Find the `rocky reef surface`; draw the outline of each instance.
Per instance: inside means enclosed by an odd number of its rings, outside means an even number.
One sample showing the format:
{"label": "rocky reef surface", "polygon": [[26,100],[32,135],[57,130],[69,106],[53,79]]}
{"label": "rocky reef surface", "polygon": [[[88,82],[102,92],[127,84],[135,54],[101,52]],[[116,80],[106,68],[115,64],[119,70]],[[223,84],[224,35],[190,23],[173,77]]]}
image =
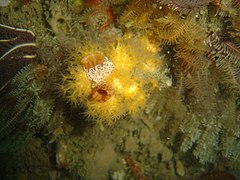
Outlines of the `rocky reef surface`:
{"label": "rocky reef surface", "polygon": [[84,0],[20,0],[2,1],[0,3],[0,83],[0,169],[2,179],[110,179],[114,180],[133,179],[218,179],[239,179],[240,159],[240,110],[239,106],[240,84],[240,45],[240,2],[236,0],[208,0],[198,1],[182,0],[178,1],[164,0]]}

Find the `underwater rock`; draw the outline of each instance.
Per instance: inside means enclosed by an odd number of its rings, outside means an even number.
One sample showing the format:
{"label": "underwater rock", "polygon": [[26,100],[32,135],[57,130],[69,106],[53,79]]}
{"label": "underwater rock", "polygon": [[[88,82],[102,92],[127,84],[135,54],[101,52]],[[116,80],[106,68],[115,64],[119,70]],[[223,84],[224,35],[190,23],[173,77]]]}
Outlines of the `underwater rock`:
{"label": "underwater rock", "polygon": [[167,162],[171,161],[173,157],[173,154],[172,149],[171,151],[168,147],[164,146],[162,151],[160,152],[161,156],[161,161],[163,162]]}
{"label": "underwater rock", "polygon": [[126,178],[126,173],[122,170],[118,171],[115,171],[110,173],[110,179],[113,180],[125,180]]}
{"label": "underwater rock", "polygon": [[150,157],[153,157],[157,159],[160,155],[161,159],[160,158],[161,162],[167,162],[171,161],[173,157],[173,153],[171,149],[170,149],[162,143],[159,139],[153,138],[151,138],[151,144],[149,145]]}
{"label": "underwater rock", "polygon": [[140,133],[140,135],[139,139],[141,144],[146,145],[150,144],[151,135],[149,130],[145,128],[143,128]]}
{"label": "underwater rock", "polygon": [[127,138],[126,136],[125,143],[124,151],[127,152],[136,152],[138,150],[138,146],[134,138],[135,137],[129,136]]}
{"label": "underwater rock", "polygon": [[[154,125],[154,123],[157,121],[155,119],[147,118],[142,118],[142,122],[150,129],[153,129]],[[148,103],[147,104],[148,106]]]}
{"label": "underwater rock", "polygon": [[56,162],[58,167],[60,168],[67,169],[69,166],[69,160],[67,158],[66,154],[68,154],[68,146],[66,142],[62,141],[61,140],[58,144],[58,151],[56,155]]}
{"label": "underwater rock", "polygon": [[206,173],[202,175],[201,174],[200,180],[236,180],[236,177],[233,175],[227,172],[219,171],[214,171]]}
{"label": "underwater rock", "polygon": [[179,159],[176,159],[175,162],[175,170],[177,175],[181,176],[181,177],[185,175],[185,169],[182,163]]}
{"label": "underwater rock", "polygon": [[150,152],[150,156],[152,157],[156,157],[157,159],[157,157],[160,151],[161,152],[162,152],[164,145],[163,146],[162,142],[158,141],[153,141],[152,139],[149,150]]}
{"label": "underwater rock", "polygon": [[114,144],[110,143],[106,143],[103,149],[99,149],[92,157],[88,157],[90,158],[88,162],[86,162],[86,167],[88,171],[87,175],[89,179],[106,179],[106,176],[107,178],[110,171],[114,166],[116,164],[117,158],[117,154],[114,149]]}

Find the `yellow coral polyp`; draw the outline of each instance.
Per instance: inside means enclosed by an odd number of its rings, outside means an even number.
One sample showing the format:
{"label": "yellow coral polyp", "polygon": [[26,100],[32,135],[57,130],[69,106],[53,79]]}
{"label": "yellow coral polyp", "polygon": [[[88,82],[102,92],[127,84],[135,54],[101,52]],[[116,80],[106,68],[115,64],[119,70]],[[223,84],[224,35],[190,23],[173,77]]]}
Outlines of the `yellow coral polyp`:
{"label": "yellow coral polyp", "polygon": [[113,87],[118,91],[122,91],[123,87],[122,84],[118,78],[114,78],[112,82],[113,82]]}
{"label": "yellow coral polyp", "polygon": [[154,72],[157,68],[158,66],[159,68],[159,63],[158,63],[154,61],[148,60],[147,62],[142,64],[143,66],[143,70],[147,72]]}
{"label": "yellow coral polyp", "polygon": [[126,90],[126,94],[128,94],[130,96],[135,95],[137,93],[138,89],[138,88],[135,84],[133,85],[132,85],[128,88]]}
{"label": "yellow coral polyp", "polygon": [[82,71],[82,67],[80,66],[76,67],[74,68],[76,69],[71,69],[69,74],[65,75],[64,76],[65,81],[63,87],[61,88],[68,100],[71,104],[76,105],[78,105],[80,101],[81,103],[85,101],[89,95],[91,91],[91,86],[90,82],[87,77],[84,71]]}
{"label": "yellow coral polyp", "polygon": [[125,71],[131,71],[134,67],[136,65],[136,61],[132,61],[132,59],[131,54],[127,51],[125,50],[129,48],[129,49],[131,48],[120,44],[118,44],[116,48],[113,52],[110,52],[110,58],[113,59],[114,63],[118,66],[115,67],[120,71],[121,71],[121,69]]}
{"label": "yellow coral polyp", "polygon": [[[94,120],[98,123],[104,123],[109,125],[113,124],[115,120],[125,115],[136,116],[144,109],[149,96],[155,87],[149,87],[154,84],[152,82],[160,82],[162,78],[161,86],[168,86],[165,81],[169,80],[163,72],[165,72],[165,67],[163,66],[162,59],[158,54],[155,46],[150,43],[145,37],[141,38],[137,37],[135,38],[124,38],[118,42],[116,46],[112,45],[107,46],[103,46],[89,42],[79,46],[76,51],[74,58],[69,64],[68,73],[63,76],[63,84],[61,87],[62,94],[74,105],[82,105],[86,107],[86,116]],[[100,82],[99,85],[89,80],[86,73],[87,73],[81,65],[81,61],[83,58],[95,53],[101,53],[111,61],[114,65],[113,71]],[[90,98],[92,91],[96,86],[99,86],[99,91],[93,93],[100,93],[98,97],[103,98],[107,95],[111,98],[107,98],[103,101],[94,100]],[[108,88],[105,90],[100,88],[103,85]],[[157,83],[153,86],[158,86],[161,85]],[[110,94],[106,94],[108,90]]]}
{"label": "yellow coral polyp", "polygon": [[98,102],[90,101],[86,101],[85,105],[86,105],[87,110],[85,113],[86,116],[92,119],[96,119],[97,120],[96,122],[101,124],[101,123],[105,122],[106,124],[111,125],[118,119],[127,113],[127,110],[122,102],[122,99],[118,98],[114,96],[115,97],[111,97],[108,101],[104,102]]}

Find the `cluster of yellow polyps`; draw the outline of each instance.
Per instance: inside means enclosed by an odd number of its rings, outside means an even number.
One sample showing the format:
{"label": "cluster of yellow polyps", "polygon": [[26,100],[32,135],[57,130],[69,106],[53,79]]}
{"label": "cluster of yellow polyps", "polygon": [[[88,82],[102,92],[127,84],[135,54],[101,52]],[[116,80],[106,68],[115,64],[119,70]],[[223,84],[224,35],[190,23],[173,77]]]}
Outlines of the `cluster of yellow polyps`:
{"label": "cluster of yellow polyps", "polygon": [[[110,125],[117,119],[125,115],[136,116],[143,110],[151,93],[156,86],[162,86],[157,89],[169,86],[170,79],[166,77],[164,73],[166,69],[164,65],[162,57],[158,55],[158,50],[154,45],[150,43],[146,37],[136,37],[126,38],[118,41],[117,45],[102,46],[99,44],[90,43],[79,46],[72,61],[70,62],[69,66],[68,73],[63,75],[63,84],[59,86],[63,95],[74,105],[82,105],[86,107],[86,115],[100,123],[105,123]],[[94,82],[87,76],[88,72],[81,61],[87,62],[85,57],[93,57],[94,54],[101,54],[114,64],[114,69],[98,83]],[[89,69],[89,63],[92,67],[93,72],[97,65],[100,70],[104,66],[102,60],[96,60],[96,58],[89,58],[88,71]]]}

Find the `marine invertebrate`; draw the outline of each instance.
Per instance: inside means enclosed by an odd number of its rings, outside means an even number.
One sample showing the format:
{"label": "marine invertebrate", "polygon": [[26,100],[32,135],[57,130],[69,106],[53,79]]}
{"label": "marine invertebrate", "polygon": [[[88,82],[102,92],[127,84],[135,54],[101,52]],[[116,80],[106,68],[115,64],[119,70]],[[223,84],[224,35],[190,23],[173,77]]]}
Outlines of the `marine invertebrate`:
{"label": "marine invertebrate", "polygon": [[[201,163],[214,162],[220,157],[216,153],[221,152],[223,158],[239,160],[239,154],[235,151],[239,144],[237,130],[239,126],[237,114],[232,123],[237,127],[230,127],[226,128],[225,119],[223,117],[221,105],[225,103],[218,99],[222,96],[226,98],[232,98],[232,92],[239,95],[239,47],[229,42],[225,42],[212,36],[208,37],[210,33],[209,27],[214,26],[218,23],[220,28],[216,31],[222,36],[226,36],[225,32],[231,25],[225,29],[222,25],[228,17],[234,15],[236,10],[230,5],[231,10],[229,14],[212,16],[211,11],[208,12],[207,7],[211,7],[210,3],[215,6],[219,6],[219,1],[213,1],[159,1],[154,5],[161,8],[158,13],[154,14],[153,0],[147,4],[143,1],[131,1],[120,18],[120,23],[130,30],[144,30],[151,40],[165,49],[171,49],[165,54],[169,53],[169,62],[173,79],[173,85],[175,89],[172,93],[178,99],[181,106],[185,113],[176,113],[172,107],[168,108],[167,113],[161,111],[162,105],[165,109],[169,106],[167,102],[160,106],[155,112],[157,115],[165,118],[163,122],[170,120],[163,125],[162,134],[168,134],[172,144],[174,135],[179,131],[183,134],[180,150],[185,152],[192,149],[193,154]],[[226,4],[232,4],[232,1],[221,1],[221,12],[228,12],[228,9],[224,7]],[[137,26],[138,20],[143,20],[143,26]],[[231,37],[232,42],[237,42],[235,38]],[[232,104],[232,108],[236,110],[236,106]],[[235,18],[232,22],[238,24]],[[172,113],[174,118],[168,116]],[[232,31],[232,35],[237,34]],[[217,23],[216,19],[221,20]],[[222,91],[227,89],[231,91]],[[233,147],[235,142],[237,145]],[[201,8],[201,13],[198,13]]]}
{"label": "marine invertebrate", "polygon": [[111,74],[114,68],[114,64],[106,57],[101,53],[94,53],[96,54],[91,54],[85,57],[80,61],[83,66],[88,78],[92,83],[91,87],[92,87],[90,98],[90,100],[101,102],[103,102],[109,99],[112,95],[112,88],[108,85],[105,83],[105,79]]}
{"label": "marine invertebrate", "polygon": [[148,3],[152,4],[152,2],[141,1],[137,0],[133,0],[127,5],[127,9],[124,11],[120,17],[120,23],[124,25],[125,27],[129,27],[134,26],[140,28],[144,27],[144,23],[146,23],[145,26],[147,25],[148,19],[151,14],[151,12],[148,7]]}
{"label": "marine invertebrate", "polygon": [[[40,4],[40,3],[35,1],[31,1],[28,5],[23,5],[23,0],[16,2],[13,1],[9,6],[5,8],[5,12],[3,11],[0,12],[1,16],[5,13],[7,12],[8,13],[4,15],[5,17],[3,18],[1,23],[10,25],[11,26],[22,28],[25,28],[32,31],[36,34],[38,34],[37,39],[40,38],[43,33],[47,33],[48,29],[44,26],[45,21],[42,15],[43,15],[43,8]],[[16,12],[16,8],[18,9]]]}
{"label": "marine invertebrate", "polygon": [[[88,78],[96,84],[98,84],[102,82],[110,75],[114,68],[114,64],[106,57],[104,57],[102,53],[98,53],[94,54],[91,54],[85,57],[81,60],[82,65],[84,66],[84,70],[86,71]],[[93,87],[95,86],[93,83]]]}
{"label": "marine invertebrate", "polygon": [[9,59],[34,59],[36,56],[36,50],[37,48],[35,42],[35,35],[32,31],[24,29],[16,28],[11,27],[6,25],[0,24],[1,38],[0,42],[1,46],[0,56],[0,60]]}
{"label": "marine invertebrate", "polygon": [[[1,116],[2,140],[0,150],[4,145],[9,149],[8,143],[4,143],[5,138],[15,140],[17,131],[35,131],[50,119],[53,110],[55,115],[51,129],[45,137],[52,133],[54,138],[50,137],[51,141],[63,141],[62,152],[58,152],[57,159],[59,166],[82,175],[86,171],[91,175],[101,164],[90,172],[88,167],[92,167],[97,159],[102,159],[102,155],[108,155],[107,150],[100,153],[94,161],[88,159],[92,157],[90,153],[97,154],[100,145],[110,141],[110,148],[116,157],[122,152],[121,146],[125,152],[126,142],[120,144],[122,134],[132,136],[136,145],[136,151],[132,151],[137,159],[137,163],[129,157],[128,163],[129,171],[134,173],[139,179],[143,174],[139,165],[147,165],[148,169],[144,169],[144,174],[153,179],[158,179],[162,177],[173,179],[169,169],[174,169],[172,156],[178,149],[182,157],[183,152],[190,151],[201,163],[216,162],[220,156],[230,162],[239,162],[239,102],[238,98],[239,78],[239,51],[236,45],[211,36],[207,47],[206,42],[207,36],[212,28],[220,38],[231,31],[231,42],[238,42],[239,16],[233,17],[232,13],[221,15],[212,13],[212,6],[217,7],[220,1],[212,1],[212,5],[208,6],[208,1],[194,1],[134,0],[130,1],[122,0],[112,2],[108,0],[90,0],[84,2],[80,0],[66,0],[62,1],[50,0],[42,1],[36,0],[25,6],[18,2],[16,8],[8,7],[2,9],[10,10],[7,14],[0,13],[3,21],[31,28],[36,33],[38,48],[38,62],[44,62],[44,66],[34,64],[20,72],[8,86],[1,87]],[[86,115],[90,119],[97,123],[111,125],[118,119],[127,115],[115,128],[107,128],[101,132],[98,127],[85,128],[85,121],[80,122],[86,133],[83,139],[83,133],[76,124],[80,118],[78,113]],[[60,94],[70,105],[59,104],[60,108],[53,109],[54,88],[57,82]],[[228,11],[227,6],[235,13],[239,12],[239,2],[228,0],[222,0],[221,11]],[[111,30],[115,26],[125,31],[125,36],[117,38]],[[17,71],[29,61],[25,58],[18,62]],[[0,71],[5,68],[2,66],[9,59],[5,58],[0,61]],[[62,110],[71,111],[71,121]],[[169,155],[161,154],[161,149],[168,149]],[[114,40],[108,43],[105,34],[109,35]],[[224,20],[234,23],[227,26],[223,26]],[[106,171],[106,178],[112,166],[112,161]],[[169,166],[159,170],[166,161]],[[171,86],[171,77],[174,84],[172,88],[165,88]],[[188,163],[182,158],[184,164],[187,168]],[[61,128],[56,127],[56,121],[60,124]],[[52,75],[46,77],[46,70]],[[216,30],[215,20],[219,20]],[[171,175],[161,176],[162,172]],[[234,96],[231,91],[227,88],[234,89]],[[141,114],[147,106],[145,114]],[[44,127],[43,132],[50,128]],[[62,81],[59,83],[59,73]],[[80,137],[75,132],[81,132]],[[110,133],[111,139],[106,138]],[[167,148],[164,143],[171,145]],[[93,179],[86,175],[86,179]],[[166,63],[171,69],[166,68]],[[159,160],[159,152],[162,158]],[[58,98],[58,102],[63,100]],[[49,89],[51,93],[49,98]]]}
{"label": "marine invertebrate", "polygon": [[186,35],[185,35],[180,39],[178,44],[176,46],[176,60],[180,62],[183,69],[183,73],[192,73],[198,71],[203,71],[210,67],[211,62],[209,60],[207,56],[209,49],[205,42],[207,40],[207,36],[205,32],[199,27],[196,24],[195,26],[191,27],[189,32],[187,29]]}
{"label": "marine invertebrate", "polygon": [[240,52],[237,47],[235,47],[233,43],[227,42],[222,42],[219,37],[215,34],[214,33],[209,36],[209,40],[208,43],[211,49],[211,54],[214,59],[215,59],[216,65],[220,71],[224,73],[224,76],[221,77],[222,80],[221,83],[225,84],[229,89],[234,91],[235,92],[239,92],[240,88],[239,84],[240,80],[238,76],[239,75],[239,71],[240,63],[239,65],[240,59]]}
{"label": "marine invertebrate", "polygon": [[87,22],[87,25],[92,26],[93,29],[97,29],[101,32],[105,30],[106,30],[106,28],[110,25],[113,20],[113,15],[112,11],[107,9],[108,10],[96,10],[92,13],[89,16],[86,22]]}
{"label": "marine invertebrate", "polygon": [[134,0],[129,3],[126,10],[123,13],[119,20],[121,24],[128,28],[132,27],[138,30],[144,30],[149,37],[150,37],[153,42],[156,41],[161,44],[167,45],[171,45],[175,44],[179,42],[180,38],[186,38],[189,30],[192,26],[192,21],[191,16],[182,16],[177,12],[171,9],[162,1],[156,1],[154,0],[149,2],[147,1],[142,1]]}
{"label": "marine invertebrate", "polygon": [[98,39],[102,39],[99,41],[105,41],[103,42],[109,41],[113,41],[122,34],[120,29],[115,27],[115,23],[116,17],[114,10],[110,5],[110,1],[106,0],[102,0],[98,1],[99,0],[95,1],[91,1],[87,2],[86,3],[87,8],[83,11],[82,16],[80,19],[83,25],[84,29],[87,29],[87,34]]}
{"label": "marine invertebrate", "polygon": [[90,0],[86,2],[88,9],[84,12],[82,20],[83,23],[93,31],[98,31],[101,33],[107,30],[112,22],[113,22],[115,15],[114,17],[113,9],[111,9],[110,5],[108,1],[109,0]]}
{"label": "marine invertebrate", "polygon": [[240,51],[236,48],[238,47],[234,47],[234,44],[230,42],[225,42],[221,41],[219,37],[214,33],[213,33],[209,36],[209,40],[208,43],[212,51],[212,53],[216,56],[218,56],[218,60],[216,62],[218,66],[222,63],[221,62],[227,59],[232,63],[230,64],[235,64],[237,67],[240,60]]}
{"label": "marine invertebrate", "polygon": [[25,29],[15,28],[6,25],[0,24],[1,37],[0,42],[1,49],[0,50],[0,67],[1,73],[0,80],[2,85],[3,85],[9,81],[21,68],[30,63],[35,59],[37,55],[36,52],[37,49],[35,41],[35,34],[31,31]]}
{"label": "marine invertebrate", "polygon": [[234,7],[235,5],[236,7],[240,5],[240,1],[238,0],[233,0],[232,2]]}
{"label": "marine invertebrate", "polygon": [[101,102],[107,101],[113,94],[113,91],[111,87],[110,87],[106,84],[101,84],[97,86],[93,88],[92,87],[91,96],[91,100]]}
{"label": "marine invertebrate", "polygon": [[[179,40],[175,47],[176,53],[174,59],[175,69],[173,73],[176,79],[175,79],[177,83],[176,86],[180,85],[181,86],[183,85],[186,89],[182,91],[187,91],[188,98],[192,97],[196,98],[203,103],[205,97],[215,88],[210,88],[212,84],[216,85],[212,80],[213,75],[211,73],[210,69],[212,64],[208,57],[209,49],[205,42],[207,38],[205,31],[198,26],[193,24],[189,26],[191,30],[186,30],[186,34],[181,38]],[[205,93],[204,88],[210,90]]]}
{"label": "marine invertebrate", "polygon": [[200,1],[196,0],[165,0],[161,1],[161,3],[166,4],[174,10],[179,11],[182,13],[186,13],[187,14],[191,12],[201,8],[208,5],[212,0],[204,0]]}
{"label": "marine invertebrate", "polygon": [[178,60],[182,62],[183,71],[186,71],[186,73],[191,72],[195,72],[199,70],[203,70],[209,67],[210,63],[206,57],[204,53],[197,53],[193,51],[193,52],[186,51],[185,49],[179,49],[176,54]]}
{"label": "marine invertebrate", "polygon": [[154,39],[156,39],[162,43],[169,45],[179,42],[180,38],[185,37],[186,35],[187,30],[188,30],[191,23],[190,19],[187,17],[186,19],[182,19],[178,14],[174,13],[170,13],[167,15],[154,20],[152,30],[154,34],[153,35]]}
{"label": "marine invertebrate", "polygon": [[[43,125],[44,123],[48,121],[51,115],[52,109],[52,104],[51,100],[45,100],[41,98],[43,89],[43,81],[46,76],[46,67],[43,65],[28,65],[19,72],[11,81],[10,85],[12,89],[7,93],[5,95],[1,100],[2,107],[0,111],[1,116],[0,137],[1,138],[14,132],[15,129],[20,126],[23,127],[31,127],[33,131],[33,129],[37,129]],[[2,103],[7,100],[10,103]],[[4,88],[1,92],[1,97],[4,90]]]}
{"label": "marine invertebrate", "polygon": [[[210,66],[209,71],[207,68],[204,73],[204,71],[198,71],[199,75],[200,74],[198,78],[190,76],[196,75],[196,73],[189,75],[190,77],[188,81],[194,83],[188,87],[195,87],[195,91],[193,88],[193,94],[191,93],[197,100],[187,97],[191,104],[190,108],[188,108],[189,114],[183,121],[180,128],[183,133],[183,140],[180,149],[184,152],[192,149],[194,155],[202,164],[209,162],[216,162],[219,158],[223,157],[229,160],[239,162],[239,153],[235,151],[239,146],[238,132],[239,126],[239,110],[237,110],[237,105],[235,102],[236,99],[231,97],[233,95],[227,91],[216,90],[216,88],[222,88],[224,87],[220,84],[224,82],[225,75],[221,76],[216,76],[216,71],[219,71],[213,67],[215,66]],[[205,114],[201,113],[204,112]]]}
{"label": "marine invertebrate", "polygon": [[69,102],[77,106],[85,106],[86,110],[85,114],[100,123],[112,124],[115,120],[124,115],[128,114],[132,116],[137,116],[137,115],[145,105],[147,98],[156,86],[160,89],[168,86],[172,84],[166,83],[170,80],[165,76],[165,72],[161,57],[157,55],[157,51],[153,51],[153,49],[149,48],[150,44],[146,39],[146,36],[141,38],[133,38],[122,40],[120,40],[116,46],[112,45],[103,48],[100,44],[95,44],[91,42],[78,47],[76,53],[69,66],[68,73],[63,75],[63,84],[59,84],[60,90]]}
{"label": "marine invertebrate", "polygon": [[[182,106],[186,106],[187,115],[176,118],[173,120],[178,126],[167,125],[168,131],[177,130],[180,126],[180,131],[183,135],[180,150],[185,152],[191,149],[194,155],[201,163],[216,162],[219,158],[223,157],[227,159],[234,159],[239,163],[239,154],[235,151],[239,143],[237,139],[237,130],[239,126],[238,115],[232,118],[234,122],[232,122],[236,128],[232,127],[226,127],[226,120],[221,112],[224,110],[220,107],[225,103],[219,98],[223,95],[226,99],[232,97],[232,92],[239,95],[239,80],[238,76],[239,72],[239,62],[238,47],[231,43],[225,42],[211,34],[208,38],[208,29],[197,25],[198,19],[194,19],[190,16],[184,17],[179,17],[179,13],[169,12],[168,17],[175,16],[176,21],[169,23],[173,28],[178,22],[187,23],[185,27],[176,40],[168,42],[162,40],[156,36],[152,37],[158,42],[168,45],[173,45],[174,53],[171,58],[172,75],[177,97],[181,98],[183,102]],[[234,103],[227,109],[236,109]],[[222,92],[224,88],[225,91],[227,86],[231,91]],[[164,17],[158,19],[161,21],[165,20]],[[167,28],[167,22],[163,28]],[[156,32],[153,28],[152,32]],[[168,33],[162,32],[164,35]],[[222,155],[218,155],[220,151]],[[155,25],[156,29],[159,28]]]}

